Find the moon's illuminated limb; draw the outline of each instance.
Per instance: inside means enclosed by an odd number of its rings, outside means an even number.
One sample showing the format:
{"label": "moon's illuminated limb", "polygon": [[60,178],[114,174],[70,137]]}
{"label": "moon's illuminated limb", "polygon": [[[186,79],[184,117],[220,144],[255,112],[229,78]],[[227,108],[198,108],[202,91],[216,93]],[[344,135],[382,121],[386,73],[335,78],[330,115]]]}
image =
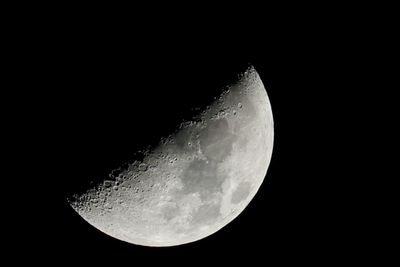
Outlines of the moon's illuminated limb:
{"label": "moon's illuminated limb", "polygon": [[150,246],[172,246],[196,241],[216,232],[231,221],[247,206],[258,190],[266,174],[272,153],[273,141],[273,122],[272,111],[266,91],[258,74],[254,68],[250,68],[241,77],[238,82],[227,89],[197,118],[183,123],[175,133],[160,142],[159,147],[147,152],[142,162],[134,162],[114,180],[105,180],[104,183],[89,190],[85,193],[71,199],[71,205],[86,221],[110,236],[135,244]]}

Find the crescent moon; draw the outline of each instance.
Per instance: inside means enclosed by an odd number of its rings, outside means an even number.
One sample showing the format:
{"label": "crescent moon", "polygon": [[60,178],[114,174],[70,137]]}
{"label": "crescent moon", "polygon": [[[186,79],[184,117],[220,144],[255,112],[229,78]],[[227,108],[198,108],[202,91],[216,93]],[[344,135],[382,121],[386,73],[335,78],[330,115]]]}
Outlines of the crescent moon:
{"label": "crescent moon", "polygon": [[83,193],[75,194],[68,200],[73,209],[89,223],[101,231],[115,238],[134,244],[146,246],[174,246],[196,241],[215,233],[238,216],[255,196],[265,177],[271,159],[274,135],[272,110],[266,90],[256,70],[251,67],[241,74],[236,82],[226,87],[221,94],[215,97],[215,101],[191,120],[182,122],[174,133],[161,140],[156,148],[143,152],[143,160],[131,162],[129,165],[112,172],[112,179],[108,178]]}

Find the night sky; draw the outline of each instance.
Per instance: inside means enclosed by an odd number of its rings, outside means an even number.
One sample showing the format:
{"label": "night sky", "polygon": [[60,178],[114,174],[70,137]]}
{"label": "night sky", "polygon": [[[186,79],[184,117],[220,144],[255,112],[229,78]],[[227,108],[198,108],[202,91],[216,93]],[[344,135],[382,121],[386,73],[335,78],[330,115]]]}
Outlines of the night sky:
{"label": "night sky", "polygon": [[[24,113],[24,129],[29,129],[29,134],[20,133],[26,157],[34,163],[23,189],[34,193],[28,204],[30,208],[26,212],[18,201],[17,217],[23,215],[24,220],[16,220],[22,236],[12,244],[28,253],[27,258],[59,263],[78,264],[84,262],[94,266],[108,263],[128,266],[151,265],[192,265],[197,263],[230,265],[242,262],[249,266],[257,264],[295,263],[301,261],[326,261],[351,252],[357,236],[351,223],[352,209],[345,209],[346,177],[335,168],[344,164],[344,159],[336,156],[343,145],[338,140],[348,128],[336,118],[342,111],[335,101],[345,93],[339,89],[344,83],[341,59],[342,53],[330,32],[328,23],[323,27],[312,21],[289,20],[289,16],[271,16],[273,12],[256,21],[246,20],[240,28],[228,23],[220,27],[176,27],[185,23],[170,24],[158,22],[153,26],[132,22],[130,29],[88,23],[72,25],[64,24],[40,35],[34,35],[36,42],[26,54],[27,69],[33,69],[28,79],[32,90],[27,90],[19,104],[30,111]],[[265,180],[257,194],[246,209],[233,221],[215,234],[196,242],[176,247],[152,248],[137,246],[117,240],[102,233],[84,221],[67,203],[66,196],[87,182],[91,178],[103,175],[130,157],[131,152],[156,143],[160,135],[170,133],[182,118],[190,116],[192,106],[201,106],[209,101],[210,92],[233,80],[239,71],[245,69],[251,63],[258,72],[265,86],[272,106],[275,134],[272,158]],[[31,226],[26,229],[26,220]]]}

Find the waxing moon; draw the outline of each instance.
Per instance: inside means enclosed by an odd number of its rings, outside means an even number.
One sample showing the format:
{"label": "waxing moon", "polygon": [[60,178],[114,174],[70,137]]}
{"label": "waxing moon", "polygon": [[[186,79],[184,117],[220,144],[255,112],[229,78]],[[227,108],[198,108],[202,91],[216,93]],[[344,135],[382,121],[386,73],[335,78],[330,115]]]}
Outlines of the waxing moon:
{"label": "waxing moon", "polygon": [[73,195],[68,201],[75,211],[94,227],[115,238],[134,244],[148,246],[175,246],[195,241],[206,237],[218,231],[238,216],[255,196],[266,175],[272,152],[274,135],[272,110],[264,85],[253,66],[239,76],[236,82],[226,86],[220,95],[214,97],[214,101],[190,120],[182,122],[175,132],[161,139],[157,146],[146,151],[142,151],[143,157],[113,172],[100,183],[93,186],[83,193]]}

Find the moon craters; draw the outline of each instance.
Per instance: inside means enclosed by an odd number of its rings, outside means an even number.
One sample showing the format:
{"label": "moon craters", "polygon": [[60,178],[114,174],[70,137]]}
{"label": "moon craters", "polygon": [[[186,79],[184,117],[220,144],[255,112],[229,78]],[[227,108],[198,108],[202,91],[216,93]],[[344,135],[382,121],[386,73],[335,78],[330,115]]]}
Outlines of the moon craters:
{"label": "moon craters", "polygon": [[141,157],[112,172],[108,178],[84,193],[74,196],[70,204],[82,217],[99,229],[112,236],[136,244],[154,246],[168,246],[184,244],[203,238],[217,231],[232,220],[246,207],[262,183],[268,167],[272,151],[273,139],[273,120],[269,102],[265,89],[255,70],[250,69],[220,95],[215,96],[214,101],[203,110],[194,110],[197,112],[191,120],[182,122],[169,136],[162,138],[157,146],[143,152]]}

